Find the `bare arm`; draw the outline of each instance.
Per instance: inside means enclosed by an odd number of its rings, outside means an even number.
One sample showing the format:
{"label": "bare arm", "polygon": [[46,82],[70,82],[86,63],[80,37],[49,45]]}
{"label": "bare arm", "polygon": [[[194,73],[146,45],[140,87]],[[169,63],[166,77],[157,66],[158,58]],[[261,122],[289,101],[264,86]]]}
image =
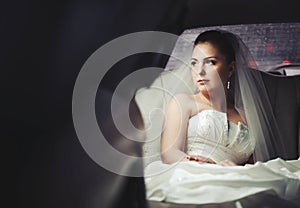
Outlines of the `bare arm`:
{"label": "bare arm", "polygon": [[188,100],[186,96],[177,96],[172,98],[170,102],[167,107],[165,116],[164,127],[161,138],[161,158],[164,163],[172,163],[180,161],[188,161],[186,152],[184,153],[187,137],[187,132],[188,122],[190,115],[190,110],[188,106]]}
{"label": "bare arm", "polygon": [[209,108],[208,104],[196,102],[194,98],[190,97],[187,95],[181,94],[173,97],[167,107],[166,112],[163,131],[161,137],[161,156],[162,162],[170,164],[175,162],[184,161],[193,161],[201,163],[216,163],[209,158],[204,157],[200,156],[188,155],[185,152],[187,137],[188,122],[190,117],[196,114],[202,110]]}

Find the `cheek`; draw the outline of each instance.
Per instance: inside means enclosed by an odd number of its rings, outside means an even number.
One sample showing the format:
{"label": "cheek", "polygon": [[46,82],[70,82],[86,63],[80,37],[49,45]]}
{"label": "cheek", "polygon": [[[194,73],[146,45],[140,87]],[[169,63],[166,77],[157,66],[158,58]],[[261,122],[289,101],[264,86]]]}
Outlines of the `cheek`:
{"label": "cheek", "polygon": [[215,70],[211,70],[208,74],[207,72],[207,76],[210,80],[211,85],[213,85],[215,87],[220,87],[224,85],[224,83],[227,83],[224,81],[224,77],[223,72],[218,70],[219,69],[213,69]]}
{"label": "cheek", "polygon": [[220,75],[219,71],[215,68],[210,68],[210,69],[206,71],[206,76],[211,80],[215,80],[213,81],[218,80],[220,79]]}

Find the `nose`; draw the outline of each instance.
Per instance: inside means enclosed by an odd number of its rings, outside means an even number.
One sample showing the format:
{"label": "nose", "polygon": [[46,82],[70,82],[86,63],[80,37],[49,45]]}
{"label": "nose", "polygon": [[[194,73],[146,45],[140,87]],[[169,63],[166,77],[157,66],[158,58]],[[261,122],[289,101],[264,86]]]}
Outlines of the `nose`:
{"label": "nose", "polygon": [[206,75],[206,72],[203,66],[202,66],[200,70],[199,75],[202,76]]}

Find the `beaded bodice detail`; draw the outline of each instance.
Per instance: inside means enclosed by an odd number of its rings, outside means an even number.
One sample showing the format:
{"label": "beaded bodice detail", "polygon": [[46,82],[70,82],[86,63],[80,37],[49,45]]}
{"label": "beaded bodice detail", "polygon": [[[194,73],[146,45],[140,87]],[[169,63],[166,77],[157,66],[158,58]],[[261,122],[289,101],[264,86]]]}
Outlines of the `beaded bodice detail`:
{"label": "beaded bodice detail", "polygon": [[217,162],[228,159],[238,164],[242,164],[246,162],[254,151],[255,144],[255,140],[250,138],[252,137],[249,134],[248,127],[239,121],[237,124],[228,121],[226,113],[221,112],[213,109],[208,109],[202,111],[194,116],[190,118],[188,128],[188,137],[186,150],[187,154],[197,156],[195,155],[207,157]]}

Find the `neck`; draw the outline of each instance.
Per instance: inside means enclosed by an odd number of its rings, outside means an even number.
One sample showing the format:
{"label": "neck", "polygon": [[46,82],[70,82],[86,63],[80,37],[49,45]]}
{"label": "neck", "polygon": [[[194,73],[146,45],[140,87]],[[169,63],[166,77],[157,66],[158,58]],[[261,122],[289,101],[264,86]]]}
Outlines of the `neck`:
{"label": "neck", "polygon": [[210,93],[207,92],[209,91],[203,91],[200,93],[204,99],[211,106],[215,109],[222,112],[227,112],[227,108],[231,108],[233,105],[228,98],[227,91],[228,90],[221,90],[220,92]]}

